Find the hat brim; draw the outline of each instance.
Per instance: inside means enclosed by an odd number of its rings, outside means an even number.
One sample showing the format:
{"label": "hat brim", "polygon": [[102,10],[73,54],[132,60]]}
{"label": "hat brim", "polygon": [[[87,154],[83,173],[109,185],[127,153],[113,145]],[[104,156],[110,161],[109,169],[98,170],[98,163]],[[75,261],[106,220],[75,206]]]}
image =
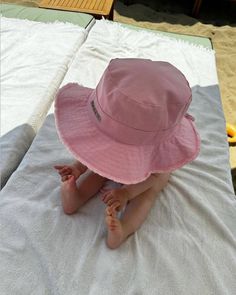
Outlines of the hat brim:
{"label": "hat brim", "polygon": [[140,182],[146,179],[153,173],[162,173],[169,172],[181,167],[191,161],[195,159],[199,152],[200,146],[200,139],[193,123],[191,119],[184,117],[172,137],[161,143],[158,147],[151,145],[136,146],[123,144],[112,139],[100,131],[90,119],[88,114],[87,101],[93,90],[93,89],[83,87],[75,83],[70,83],[63,87],[58,93],[55,104],[55,115],[56,125],[60,139],[74,156],[78,160],[85,165],[91,170],[104,177],[124,184],[131,184]]}

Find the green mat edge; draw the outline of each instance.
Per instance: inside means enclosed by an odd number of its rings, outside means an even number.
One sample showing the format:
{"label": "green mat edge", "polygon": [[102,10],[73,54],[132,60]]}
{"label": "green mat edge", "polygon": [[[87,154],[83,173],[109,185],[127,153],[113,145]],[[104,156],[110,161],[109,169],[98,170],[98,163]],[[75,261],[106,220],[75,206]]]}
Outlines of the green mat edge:
{"label": "green mat edge", "polygon": [[118,23],[125,27],[136,30],[141,30],[148,31],[154,33],[159,33],[169,37],[174,38],[178,40],[183,40],[195,45],[199,45],[204,47],[208,49],[213,49],[213,47],[212,42],[210,38],[197,36],[184,34],[174,33],[157,30],[145,28],[128,24],[120,23]]}
{"label": "green mat edge", "polygon": [[36,7],[30,7],[21,5],[13,4],[5,4],[1,3],[1,12],[2,16],[10,18],[27,19],[27,20],[43,22],[55,22],[53,21],[69,22],[84,28],[88,27],[91,22],[94,19],[92,15],[87,14],[78,12],[72,12],[56,10],[40,8]]}

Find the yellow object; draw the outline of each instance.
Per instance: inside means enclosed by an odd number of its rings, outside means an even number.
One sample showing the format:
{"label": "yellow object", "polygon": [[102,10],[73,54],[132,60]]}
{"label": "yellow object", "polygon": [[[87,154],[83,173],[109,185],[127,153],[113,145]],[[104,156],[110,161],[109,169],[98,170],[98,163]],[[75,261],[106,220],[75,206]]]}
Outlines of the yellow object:
{"label": "yellow object", "polygon": [[226,129],[228,137],[228,142],[232,143],[236,143],[236,128],[232,125],[228,123],[226,123]]}

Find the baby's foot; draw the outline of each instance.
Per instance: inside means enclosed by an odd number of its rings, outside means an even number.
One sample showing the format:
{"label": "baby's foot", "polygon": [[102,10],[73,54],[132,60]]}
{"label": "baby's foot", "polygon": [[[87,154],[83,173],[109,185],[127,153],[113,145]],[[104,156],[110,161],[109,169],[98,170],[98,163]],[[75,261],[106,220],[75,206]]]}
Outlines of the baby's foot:
{"label": "baby's foot", "polygon": [[86,171],[83,171],[77,168],[76,165],[57,165],[53,167],[58,171],[58,172],[61,177],[61,181],[63,182],[67,180],[68,180],[69,176],[73,175],[76,178],[74,179],[78,179],[80,176],[80,175],[84,173]]}
{"label": "baby's foot", "polygon": [[76,184],[75,178],[73,175],[69,175],[67,180],[63,182],[61,187],[62,199],[62,203],[64,211],[67,214],[71,214],[75,213],[78,209],[80,205],[79,202],[78,190]]}
{"label": "baby's foot", "polygon": [[112,249],[114,249],[116,248],[125,240],[126,236],[125,236],[123,227],[121,221],[117,218],[115,209],[114,209],[111,207],[107,207],[106,210],[106,221],[108,230],[107,243],[108,247]]}

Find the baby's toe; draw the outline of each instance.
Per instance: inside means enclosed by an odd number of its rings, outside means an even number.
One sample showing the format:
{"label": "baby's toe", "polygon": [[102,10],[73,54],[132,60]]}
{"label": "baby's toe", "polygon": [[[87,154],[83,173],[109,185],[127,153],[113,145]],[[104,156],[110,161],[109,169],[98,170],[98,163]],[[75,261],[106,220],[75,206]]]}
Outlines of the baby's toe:
{"label": "baby's toe", "polygon": [[106,210],[106,215],[111,216],[112,216],[112,208],[108,206],[107,208],[106,206],[105,212]]}
{"label": "baby's toe", "polygon": [[106,218],[106,222],[109,227],[111,226],[112,217],[111,216],[107,216]]}

